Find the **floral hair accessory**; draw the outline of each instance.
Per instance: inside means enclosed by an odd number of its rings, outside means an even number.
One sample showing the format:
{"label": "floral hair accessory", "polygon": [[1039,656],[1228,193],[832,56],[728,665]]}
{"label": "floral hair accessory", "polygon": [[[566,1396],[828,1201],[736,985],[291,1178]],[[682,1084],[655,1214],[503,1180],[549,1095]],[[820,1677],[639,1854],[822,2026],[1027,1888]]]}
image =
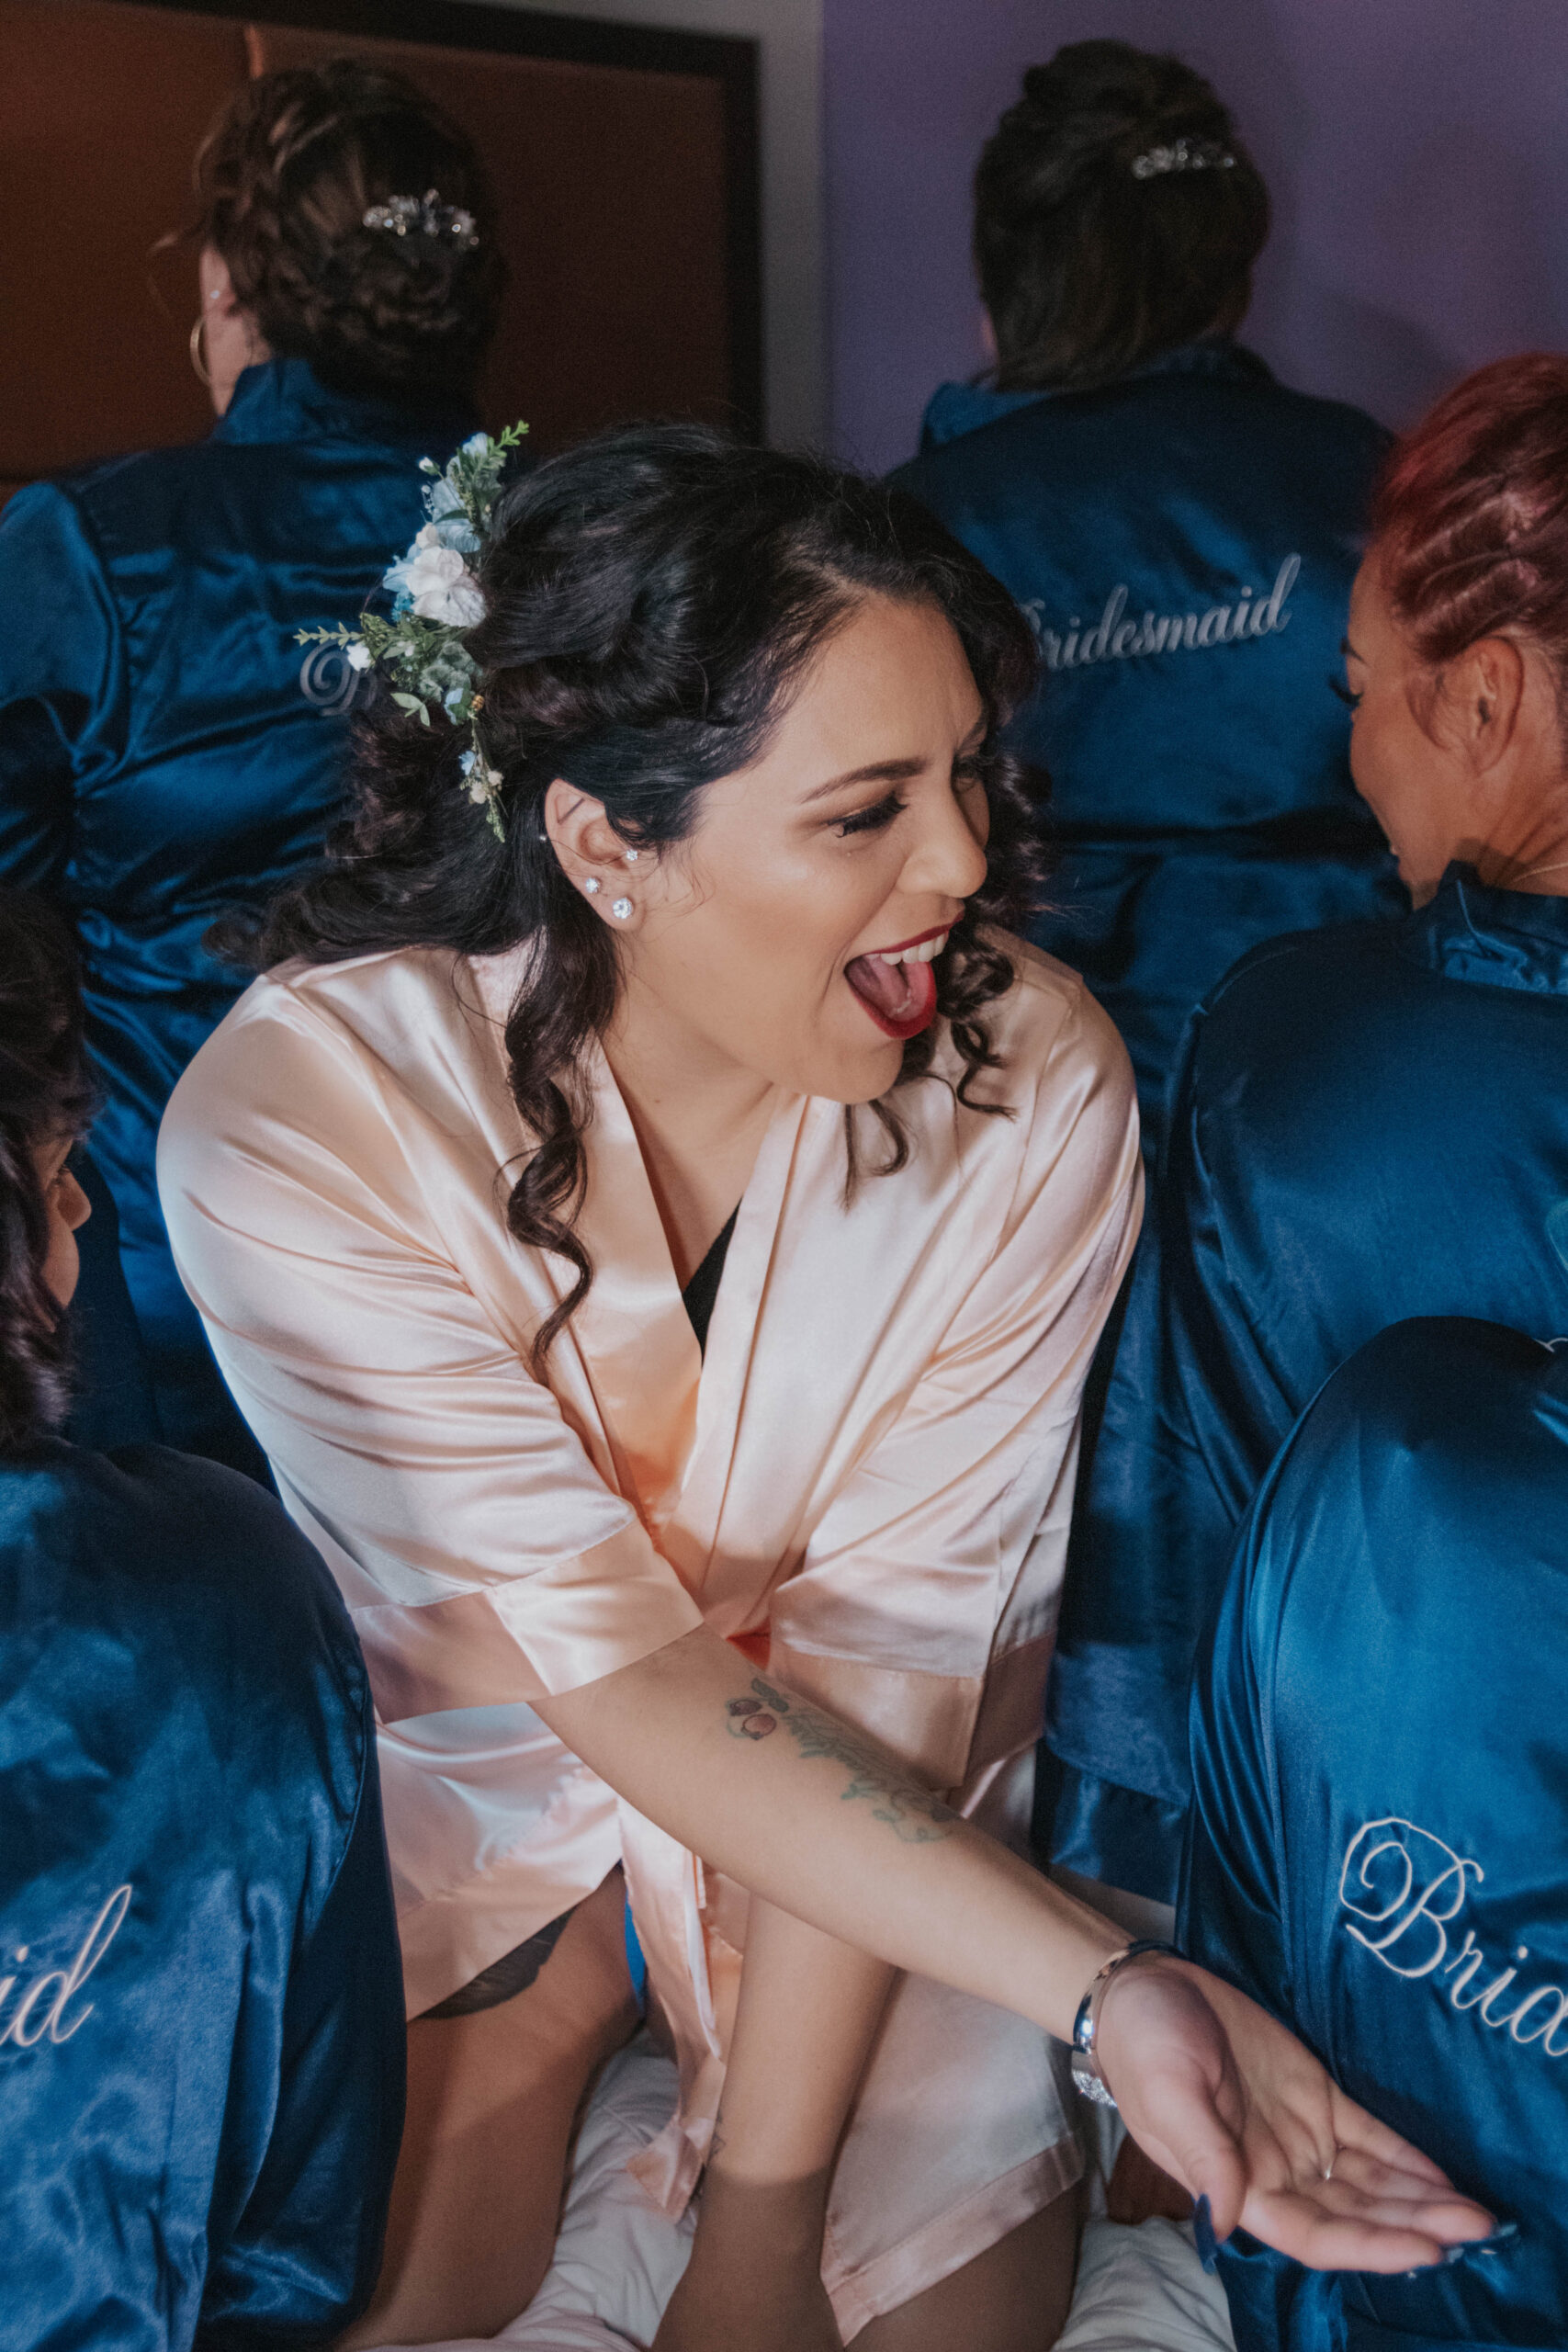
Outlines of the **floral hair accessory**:
{"label": "floral hair accessory", "polygon": [[385,202],[370,206],[362,216],[363,228],[393,233],[401,238],[416,232],[434,237],[449,236],[460,251],[473,250],[480,241],[472,211],[446,204],[434,188],[427,190],[422,198],[408,195],[394,195]]}
{"label": "floral hair accessory", "polygon": [[357,631],[345,626],[297,632],[297,642],[337,647],[355,672],[381,665],[389,676],[393,702],[429,727],[434,710],[454,729],[468,729],[472,741],[458,762],[468,797],[483,808],[498,841],[506,838],[499,803],[504,777],[487,757],[479,736],[480,673],[463,639],[485,616],[485,604],[471,562],[486,544],[507,455],[519,445],[529,428],[519,422],[494,437],[481,433],[470,436],[443,469],[426,458],[419,469],[431,478],[423,496],[428,518],[405,553],[388,568],[381,583],[392,595],[390,617],[364,611]]}

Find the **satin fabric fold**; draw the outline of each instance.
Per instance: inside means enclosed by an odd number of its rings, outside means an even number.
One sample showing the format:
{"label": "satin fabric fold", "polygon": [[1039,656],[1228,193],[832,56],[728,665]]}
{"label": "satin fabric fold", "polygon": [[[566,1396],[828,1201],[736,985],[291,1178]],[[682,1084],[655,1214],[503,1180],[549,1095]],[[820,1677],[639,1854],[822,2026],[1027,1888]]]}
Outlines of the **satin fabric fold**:
{"label": "satin fabric fold", "polygon": [[1568,1870],[1563,1836],[1568,1754],[1562,1687],[1568,1651],[1568,1355],[1492,1322],[1422,1317],[1387,1329],[1334,1374],[1288,1440],[1245,1522],[1214,1628],[1197,1669],[1190,1722],[1193,1800],[1180,1907],[1185,1948],[1291,2024],[1349,2095],[1411,2141],[1506,2225],[1506,2234],[1433,2267],[1394,2277],[1312,2273],[1242,2237],[1219,2252],[1240,2352],[1404,2352],[1406,2346],[1558,2346],[1568,2341]]}
{"label": "satin fabric fold", "polygon": [[1568,899],[1493,888],[1456,864],[1427,907],[1394,922],[1293,934],[1253,952],[1197,1008],[1184,1042],[1154,1210],[1142,1238],[1077,1511],[1050,1693],[1049,1745],[1060,1767],[1050,1850],[1069,1867],[1160,1900],[1173,1899],[1188,1790],[1186,1710],[1192,1659],[1220,1590],[1236,1526],[1292,1422],[1335,1368],[1385,1325],[1418,1314],[1475,1314],[1551,1338],[1568,1329],[1568,1258],[1552,1236],[1568,1188],[1568,1095],[1555,1075],[1568,1067]]}
{"label": "satin fabric fold", "polygon": [[355,623],[386,566],[420,526],[421,457],[444,460],[474,424],[462,404],[401,405],[331,391],[299,358],[275,358],[243,371],[228,411],[201,443],[117,458],[20,490],[0,519],[0,880],[45,892],[74,921],[83,950],[88,1041],[105,1094],[93,1148],[120,1212],[125,1268],[151,1360],[164,1437],[257,1474],[262,1463],[226,1395],[174,1269],[157,1203],[153,1162],[158,1121],[179,1072],[244,988],[245,973],[209,954],[204,936],[220,916],[259,913],[268,898],[315,863],[340,806],[355,676],[340,653],[298,644],[298,630]]}
{"label": "satin fabric fold", "polygon": [[[538,1725],[528,1697],[596,1679],[702,1623],[752,1644],[974,1804],[1005,1780],[1038,1724],[1071,1499],[1081,1385],[1135,1234],[1142,1187],[1132,1085],[1116,1036],[1075,978],[1021,944],[1016,986],[990,1012],[1010,1120],[963,1109],[939,1079],[899,1096],[913,1147],[908,1166],[845,1197],[842,1107],[795,1097],[780,1101],[741,1204],[703,1360],[692,1333],[629,1117],[602,1055],[592,1059],[583,1233],[595,1266],[593,1288],[535,1379],[528,1346],[563,1291],[563,1264],[511,1238],[501,1175],[528,1145],[507,1086],[502,1035],[520,963],[412,954],[276,975],[256,984],[186,1074],[165,1121],[159,1167],[181,1272],[291,1508],[335,1572],[363,1632],[381,1714],[383,1769],[412,2012],[425,2008],[561,1910],[575,1860],[581,1894],[624,1853],[636,1925],[681,2056],[682,2119],[660,2154],[661,2195],[679,2204],[706,2153],[740,1957],[721,1928],[744,1915],[694,1858],[616,1801]],[[1038,2151],[1065,2132],[1047,2070],[1031,2117]]]}
{"label": "satin fabric fold", "polygon": [[401,2127],[404,2043],[398,1950],[381,1828],[370,1694],[344,1609],[315,1554],[253,1482],[152,1445],[104,1454],[51,1441],[0,1462],[0,2298],[3,2352],[90,2345],[95,2352],[191,2352],[191,2346],[302,2345],[332,2339],[369,2299]]}

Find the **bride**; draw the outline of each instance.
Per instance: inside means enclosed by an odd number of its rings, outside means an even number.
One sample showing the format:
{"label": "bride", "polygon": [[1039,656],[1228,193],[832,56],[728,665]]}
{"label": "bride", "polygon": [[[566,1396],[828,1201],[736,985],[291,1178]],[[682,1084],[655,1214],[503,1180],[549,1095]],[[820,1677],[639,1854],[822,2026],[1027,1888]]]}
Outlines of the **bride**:
{"label": "bride", "polygon": [[195,1061],[164,1123],[160,1176],[181,1272],[289,1508],[338,1575],[371,1668],[410,2013],[410,2109],[380,2292],[356,2344],[488,2335],[524,2307],[547,2267],[573,2120],[596,2067],[635,2025],[624,1917],[680,2064],[680,2109],[639,2166],[644,2188],[673,2213],[703,2186],[694,2258],[659,2337],[660,2352],[1044,2352],[1071,2294],[1080,2167],[1063,2048],[1077,2030],[1144,2148],[1233,2225],[1321,2266],[1409,2268],[1488,2225],[1422,2157],[1342,2098],[1303,2048],[1228,1986],[1163,1951],[1141,1951],[1021,1860],[1087,1368],[1134,1239],[1140,1206],[1135,1107],[1122,1045],[1077,978],[1016,939],[1033,888],[1021,782],[997,738],[1032,669],[1028,629],[979,566],[913,506],[818,463],[671,426],[621,434],[547,463],[506,498],[482,566],[472,729],[388,697],[360,738],[357,816],[323,874],[277,904],[259,948],[267,970]]}

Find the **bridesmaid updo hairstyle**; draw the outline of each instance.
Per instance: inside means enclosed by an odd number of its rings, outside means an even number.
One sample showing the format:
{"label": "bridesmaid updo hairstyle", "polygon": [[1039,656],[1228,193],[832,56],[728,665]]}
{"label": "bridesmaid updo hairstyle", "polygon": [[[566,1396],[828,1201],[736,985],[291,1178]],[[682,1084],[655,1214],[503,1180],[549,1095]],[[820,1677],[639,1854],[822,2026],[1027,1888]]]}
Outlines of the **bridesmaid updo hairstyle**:
{"label": "bridesmaid updo hairstyle", "polygon": [[68,1397],[68,1351],[64,1319],[43,1278],[50,1240],[49,1216],[33,1155],[39,1148],[84,1130],[94,1107],[85,1053],[81,999],[74,945],[63,922],[44,902],[0,887],[0,1454],[17,1452],[60,1421]]}
{"label": "bridesmaid updo hairstyle", "polygon": [[[214,247],[228,266],[236,297],[274,353],[306,359],[328,385],[349,393],[460,397],[468,390],[495,325],[503,281],[494,201],[482,164],[468,137],[400,74],[343,59],[316,69],[282,70],[258,77],[236,91],[198,151],[195,172],[197,213],[191,234]],[[420,199],[434,189],[445,209],[431,228],[416,221],[403,233],[365,225],[366,213],[400,197]],[[472,240],[440,225],[454,211],[471,215]]]}
{"label": "bridesmaid updo hairstyle", "polygon": [[1568,708],[1568,357],[1540,354],[1508,357],[1476,370],[1449,392],[1391,452],[1375,497],[1369,557],[1398,622],[1433,674],[1483,637],[1507,630],[1532,639],[1552,666]]}
{"label": "bridesmaid updo hairstyle", "polygon": [[1172,347],[1238,326],[1250,299],[1252,267],[1269,235],[1269,208],[1265,184],[1210,83],[1175,57],[1145,52],[1117,40],[1071,43],[1024,75],[1022,98],[1006,113],[983,152],[976,175],[974,248],[978,279],[997,339],[996,389],[1006,391],[1092,387],[1113,379]]}
{"label": "bridesmaid updo hairstyle", "polygon": [[[1004,589],[914,501],[810,457],[742,447],[701,425],[661,425],[610,434],[547,462],[505,493],[481,576],[489,614],[467,639],[482,670],[484,753],[502,772],[502,842],[465,792],[459,763],[468,739],[437,719],[428,728],[384,697],[358,722],[354,815],[332,841],[327,869],[274,904],[250,960],[324,962],[414,946],[483,956],[533,943],[505,1035],[513,1094],[538,1144],[512,1192],[508,1220],[518,1240],[560,1253],[577,1269],[577,1288],[540,1337],[541,1354],[592,1279],[571,1224],[585,1180],[581,1057],[613,1015],[619,984],[617,941],[564,875],[543,827],[544,797],[558,776],[603,801],[615,833],[630,847],[666,848],[693,833],[705,787],[757,758],[811,659],[868,595],[935,607],[962,642],[989,720],[983,756],[991,821],[987,875],[935,967],[938,1004],[963,1063],[959,1096],[997,1063],[982,1016],[1013,978],[1005,947],[981,929],[1019,930],[1033,906],[1038,880],[1032,808],[1020,763],[998,744],[998,731],[1033,682],[1032,633]],[[908,1140],[890,1101],[871,1105],[889,1144],[880,1173],[905,1164]],[[900,1084],[930,1071],[935,1036],[929,1031],[905,1046]],[[846,1114],[852,1184],[856,1166],[853,1115]]]}

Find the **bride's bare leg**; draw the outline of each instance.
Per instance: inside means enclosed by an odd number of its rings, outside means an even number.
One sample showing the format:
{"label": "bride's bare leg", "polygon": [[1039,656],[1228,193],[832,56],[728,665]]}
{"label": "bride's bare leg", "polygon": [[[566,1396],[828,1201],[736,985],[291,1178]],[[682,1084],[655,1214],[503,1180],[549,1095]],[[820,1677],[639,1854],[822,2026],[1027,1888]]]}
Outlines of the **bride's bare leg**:
{"label": "bride's bare leg", "polygon": [[385,2261],[371,2309],[339,2342],[338,2350],[492,2335],[525,2308],[541,2284],[551,2257],[574,2119],[598,2066],[634,2031],[637,2017],[624,1953],[624,1885],[618,1871],[575,1913],[535,1982],[509,2001],[463,2018],[414,2020],[409,2030],[408,2118],[393,2191]]}
{"label": "bride's bare leg", "polygon": [[1081,2219],[1082,2193],[1076,2187],[956,2272],[896,2311],[875,2319],[852,2339],[854,2352],[949,2352],[961,2344],[966,2352],[1050,2352],[1066,2323],[1071,2298]]}

